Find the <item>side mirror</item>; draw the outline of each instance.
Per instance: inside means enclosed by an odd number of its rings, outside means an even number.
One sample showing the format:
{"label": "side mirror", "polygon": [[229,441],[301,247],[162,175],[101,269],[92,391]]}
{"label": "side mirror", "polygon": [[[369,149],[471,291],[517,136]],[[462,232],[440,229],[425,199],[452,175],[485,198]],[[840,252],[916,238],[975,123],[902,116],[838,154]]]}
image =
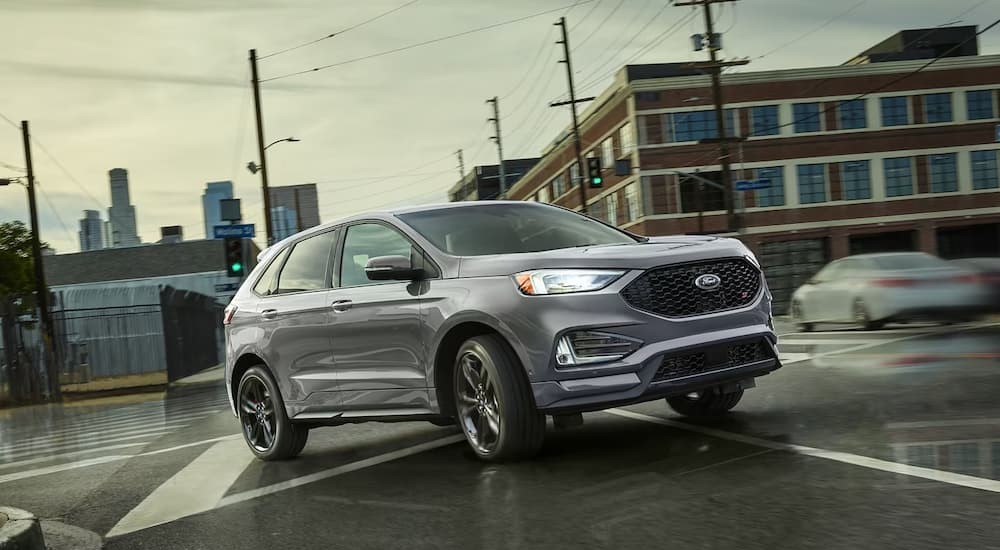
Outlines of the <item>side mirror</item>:
{"label": "side mirror", "polygon": [[370,258],[365,265],[365,273],[369,280],[377,281],[398,280],[403,280],[410,281],[420,279],[423,275],[423,270],[418,268],[414,268],[411,261],[408,257],[396,255]]}

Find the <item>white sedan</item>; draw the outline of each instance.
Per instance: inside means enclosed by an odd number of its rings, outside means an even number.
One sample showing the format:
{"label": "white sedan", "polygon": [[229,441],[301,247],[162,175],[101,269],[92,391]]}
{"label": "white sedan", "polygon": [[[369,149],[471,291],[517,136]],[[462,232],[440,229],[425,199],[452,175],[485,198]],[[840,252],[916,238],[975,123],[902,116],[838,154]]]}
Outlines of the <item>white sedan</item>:
{"label": "white sedan", "polygon": [[965,320],[975,318],[977,309],[985,302],[987,291],[975,273],[926,253],[905,252],[899,253],[865,254],[847,257],[831,262],[792,294],[791,315],[801,329],[808,331],[817,323],[854,323],[862,325],[866,330],[877,330],[890,321],[905,321],[921,319]]}

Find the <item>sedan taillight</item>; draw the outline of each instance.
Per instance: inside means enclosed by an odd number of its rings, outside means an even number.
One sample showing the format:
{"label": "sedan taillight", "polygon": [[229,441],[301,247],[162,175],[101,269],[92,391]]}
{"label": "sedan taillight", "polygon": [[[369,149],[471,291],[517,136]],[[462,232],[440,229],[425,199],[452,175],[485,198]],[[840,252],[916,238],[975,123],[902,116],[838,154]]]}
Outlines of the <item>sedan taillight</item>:
{"label": "sedan taillight", "polygon": [[912,279],[902,278],[888,278],[884,279],[878,279],[874,281],[874,285],[885,287],[907,287],[916,285],[916,281]]}

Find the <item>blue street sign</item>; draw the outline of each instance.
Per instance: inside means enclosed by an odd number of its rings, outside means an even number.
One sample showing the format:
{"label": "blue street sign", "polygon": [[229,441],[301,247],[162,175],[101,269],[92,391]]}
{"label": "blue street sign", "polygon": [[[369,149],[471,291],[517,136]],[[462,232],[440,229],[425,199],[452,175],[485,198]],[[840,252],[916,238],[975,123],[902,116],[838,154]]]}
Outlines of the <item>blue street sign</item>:
{"label": "blue street sign", "polygon": [[214,226],[214,238],[218,239],[231,237],[240,238],[255,238],[255,229],[254,224],[236,224],[234,225],[218,225]]}
{"label": "blue street sign", "polygon": [[759,179],[755,180],[740,180],[736,181],[736,190],[743,191],[767,188],[771,186],[771,180],[767,179]]}
{"label": "blue street sign", "polygon": [[224,283],[215,285],[215,290],[217,293],[234,292],[239,289],[239,283]]}

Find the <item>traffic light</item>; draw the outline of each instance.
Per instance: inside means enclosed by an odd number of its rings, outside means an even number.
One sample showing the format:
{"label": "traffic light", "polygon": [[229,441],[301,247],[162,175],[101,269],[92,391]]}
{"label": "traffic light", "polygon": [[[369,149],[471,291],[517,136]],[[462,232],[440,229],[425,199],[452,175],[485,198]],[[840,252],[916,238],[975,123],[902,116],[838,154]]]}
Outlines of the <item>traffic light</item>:
{"label": "traffic light", "polygon": [[227,275],[231,277],[242,277],[245,273],[245,265],[243,255],[243,247],[242,238],[224,238],[225,259]]}
{"label": "traffic light", "polygon": [[603,181],[601,159],[599,156],[587,158],[588,170],[588,178],[590,187],[597,188],[602,187]]}

